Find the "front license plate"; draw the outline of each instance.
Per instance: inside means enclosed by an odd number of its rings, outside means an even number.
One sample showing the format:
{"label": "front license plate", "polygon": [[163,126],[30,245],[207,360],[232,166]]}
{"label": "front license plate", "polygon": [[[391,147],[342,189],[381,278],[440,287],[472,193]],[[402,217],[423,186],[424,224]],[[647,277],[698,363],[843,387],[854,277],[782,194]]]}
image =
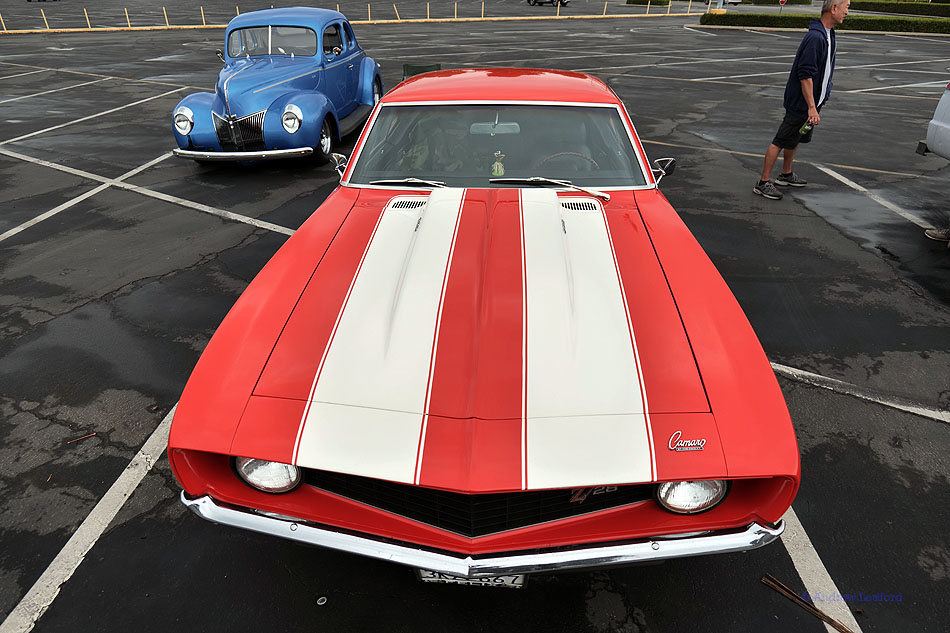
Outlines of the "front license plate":
{"label": "front license plate", "polygon": [[473,578],[469,578],[457,576],[445,573],[421,569],[416,569],[417,575],[423,582],[450,584],[455,584],[485,586],[497,587],[520,588],[525,585],[526,575],[508,575]]}

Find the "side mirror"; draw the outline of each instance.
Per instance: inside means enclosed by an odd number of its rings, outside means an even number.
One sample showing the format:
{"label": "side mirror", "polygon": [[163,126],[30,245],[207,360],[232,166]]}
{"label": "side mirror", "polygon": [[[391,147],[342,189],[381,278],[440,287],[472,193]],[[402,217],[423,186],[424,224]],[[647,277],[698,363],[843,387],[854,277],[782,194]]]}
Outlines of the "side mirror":
{"label": "side mirror", "polygon": [[225,64],[226,62],[223,52],[220,48],[215,51],[217,57],[221,60],[222,64]]}
{"label": "side mirror", "polygon": [[330,161],[338,175],[342,179],[345,168],[347,165],[348,160],[346,156],[338,153],[330,153]]}
{"label": "side mirror", "polygon": [[658,185],[663,176],[670,175],[675,171],[676,163],[676,158],[667,157],[665,158],[661,158],[654,160],[652,170],[656,180],[657,185]]}

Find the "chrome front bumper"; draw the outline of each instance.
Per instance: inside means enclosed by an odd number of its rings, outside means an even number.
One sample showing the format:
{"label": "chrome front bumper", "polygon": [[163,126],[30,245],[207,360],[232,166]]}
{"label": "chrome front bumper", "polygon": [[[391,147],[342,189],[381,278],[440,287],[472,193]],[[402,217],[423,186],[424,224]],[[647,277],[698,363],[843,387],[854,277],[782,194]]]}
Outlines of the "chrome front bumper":
{"label": "chrome front bumper", "polygon": [[300,157],[313,154],[313,148],[309,147],[248,152],[201,151],[174,149],[173,154],[178,157],[196,160],[211,161],[252,161]]}
{"label": "chrome front bumper", "polygon": [[223,505],[208,496],[189,499],[182,491],[181,498],[184,505],[203,518],[213,522],[410,566],[465,577],[480,577],[580,569],[622,564],[645,562],[707,554],[736,552],[758,548],[776,540],[786,528],[783,520],[772,529],[755,523],[744,528],[689,536],[649,539],[620,544],[590,544],[567,548],[475,557],[454,555],[403,544],[340,532],[288,517],[266,516],[247,509]]}

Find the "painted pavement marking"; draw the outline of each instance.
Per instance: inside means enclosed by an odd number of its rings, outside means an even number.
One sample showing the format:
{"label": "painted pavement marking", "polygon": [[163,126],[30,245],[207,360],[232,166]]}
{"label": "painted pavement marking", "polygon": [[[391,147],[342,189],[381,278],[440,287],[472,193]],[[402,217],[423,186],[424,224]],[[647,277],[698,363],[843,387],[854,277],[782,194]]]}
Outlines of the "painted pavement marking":
{"label": "painted pavement marking", "polygon": [[70,578],[145,476],[158,461],[166,449],[170,426],[175,410],[174,406],[165,417],[115,482],[102,497],[49,566],[0,625],[0,633],[27,633],[33,629],[37,621],[54,601],[61,588]]}

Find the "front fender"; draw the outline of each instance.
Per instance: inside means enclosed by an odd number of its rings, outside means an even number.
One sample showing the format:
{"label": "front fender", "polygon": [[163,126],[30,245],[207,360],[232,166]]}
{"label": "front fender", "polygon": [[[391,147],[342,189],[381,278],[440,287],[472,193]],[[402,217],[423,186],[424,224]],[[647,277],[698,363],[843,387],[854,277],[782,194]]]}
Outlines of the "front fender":
{"label": "front fender", "polygon": [[[219,151],[220,149],[211,114],[215,94],[208,92],[189,94],[181,100],[172,111],[172,130],[179,148],[184,149],[210,149]],[[192,111],[194,118],[194,127],[189,135],[181,135],[174,126],[173,119],[175,111],[182,106],[187,107]]]}
{"label": "front fender", "polygon": [[383,93],[379,64],[369,57],[364,57],[361,63],[360,72],[359,92],[357,96],[358,102],[362,104],[374,105],[373,92],[373,83],[378,80],[380,87],[380,93]]}
{"label": "front fender", "polygon": [[[268,149],[275,148],[280,149],[294,147],[310,147],[314,148],[318,146],[320,131],[324,119],[328,114],[332,120],[334,131],[338,129],[336,114],[329,99],[323,94],[318,92],[295,92],[282,96],[273,102],[268,109],[264,123],[264,137],[268,145]],[[292,104],[300,108],[303,118],[302,127],[294,134],[287,134],[281,123],[281,117],[287,104]]]}

